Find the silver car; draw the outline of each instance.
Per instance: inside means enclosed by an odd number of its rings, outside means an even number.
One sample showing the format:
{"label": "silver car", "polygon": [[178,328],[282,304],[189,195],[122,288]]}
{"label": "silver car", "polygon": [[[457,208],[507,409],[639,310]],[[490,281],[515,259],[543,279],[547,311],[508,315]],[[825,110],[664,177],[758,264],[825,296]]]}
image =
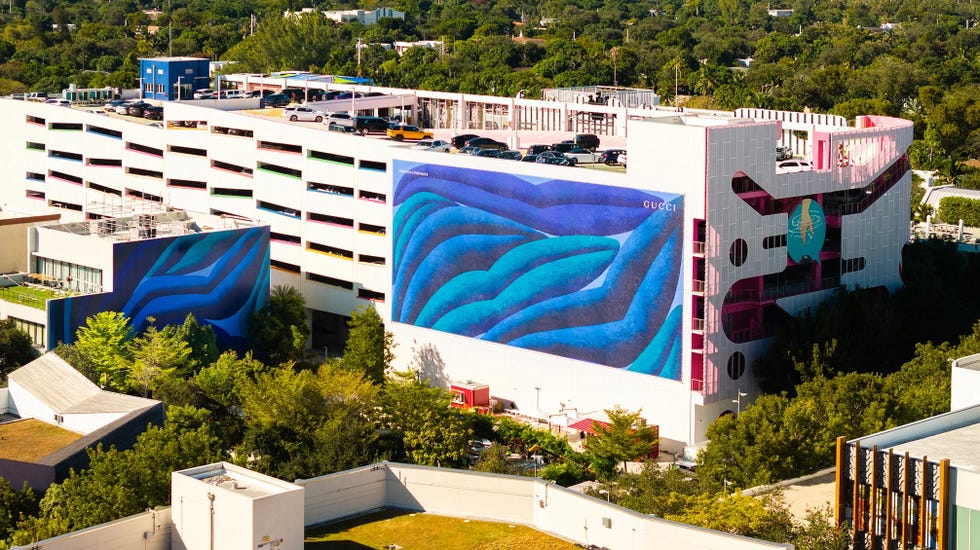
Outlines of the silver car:
{"label": "silver car", "polygon": [[321,112],[306,106],[290,106],[283,108],[282,117],[292,121],[323,122],[325,114]]}
{"label": "silver car", "polygon": [[417,142],[416,145],[412,146],[412,149],[425,150],[440,152],[449,152],[450,148],[450,143],[444,140],[424,139]]}

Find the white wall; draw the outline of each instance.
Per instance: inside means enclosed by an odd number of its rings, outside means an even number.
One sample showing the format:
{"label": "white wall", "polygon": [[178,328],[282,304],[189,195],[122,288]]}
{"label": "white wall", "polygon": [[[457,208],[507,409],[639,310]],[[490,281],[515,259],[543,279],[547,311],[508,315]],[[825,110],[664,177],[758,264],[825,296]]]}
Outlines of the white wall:
{"label": "white wall", "polygon": [[387,469],[383,466],[369,466],[311,479],[297,481],[297,485],[304,487],[305,526],[317,525],[370,510],[382,508],[385,504],[385,492]]}
{"label": "white wall", "polygon": [[951,473],[950,478],[950,492],[953,499],[953,503],[957,506],[966,507],[975,510],[980,510],[980,473],[953,467],[950,469]]}
{"label": "white wall", "polygon": [[[980,371],[976,368],[979,364],[980,354],[965,358],[961,358],[954,362],[951,371],[951,411],[975,405],[980,404]],[[972,366],[960,367],[958,362],[971,360]]]}
{"label": "white wall", "polygon": [[83,530],[44,540],[35,545],[14,546],[11,550],[31,550],[37,548],[48,550],[118,550],[122,549],[157,550],[170,550],[172,524],[170,508],[159,508],[153,511],[145,512]]}
{"label": "white wall", "polygon": [[59,423],[60,427],[84,434],[88,434],[105,426],[129,414],[129,412],[121,412],[117,413],[79,414],[62,414],[63,422]]}
{"label": "white wall", "polygon": [[8,379],[9,398],[17,412],[18,416],[22,418],[34,418],[47,423],[54,423],[54,414],[53,410],[16,382]]}
{"label": "white wall", "polygon": [[16,414],[16,410],[13,405],[9,398],[9,388],[0,388],[0,414],[6,412]]}

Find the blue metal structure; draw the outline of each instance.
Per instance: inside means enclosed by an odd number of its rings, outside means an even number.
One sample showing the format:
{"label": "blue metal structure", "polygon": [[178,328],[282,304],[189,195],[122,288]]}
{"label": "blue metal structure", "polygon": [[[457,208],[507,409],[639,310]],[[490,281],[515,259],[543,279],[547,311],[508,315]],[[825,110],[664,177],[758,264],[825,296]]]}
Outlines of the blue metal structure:
{"label": "blue metal structure", "polygon": [[210,87],[209,67],[209,60],[205,58],[179,57],[140,58],[140,81],[141,97],[145,99],[153,99],[167,101],[193,98],[193,90]]}

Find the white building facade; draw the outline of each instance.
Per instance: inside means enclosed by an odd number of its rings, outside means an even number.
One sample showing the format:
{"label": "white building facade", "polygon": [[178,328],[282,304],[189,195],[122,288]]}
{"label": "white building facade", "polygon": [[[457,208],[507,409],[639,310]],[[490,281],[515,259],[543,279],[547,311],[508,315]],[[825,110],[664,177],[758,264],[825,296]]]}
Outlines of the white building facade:
{"label": "white building facade", "polygon": [[[319,311],[343,316],[360,307],[376,307],[396,337],[396,368],[413,367],[440,381],[472,379],[489,385],[495,399],[556,424],[615,406],[640,410],[667,440],[686,443],[702,440],[709,423],[755,389],[751,369],[782,317],[818,303],[840,285],[897,288],[902,245],[907,241],[910,176],[905,152],[912,139],[911,122],[881,117],[862,117],[855,128],[835,116],[765,111],[706,113],[643,109],[645,121],[619,117],[611,128],[626,139],[631,164],[626,172],[565,167],[417,151],[390,141],[326,131],[321,125],[291,123],[254,111],[224,111],[183,102],[167,102],[162,128],[84,110],[0,100],[0,118],[5,124],[0,165],[10,177],[0,187],[0,209],[22,212],[61,212],[64,219],[83,219],[107,203],[134,197],[197,212],[246,218],[271,226],[271,284],[289,284],[303,292],[315,329]],[[812,163],[812,171],[776,173],[775,145],[791,145]],[[427,103],[426,92],[416,91],[419,106]],[[520,141],[537,139],[522,131]],[[527,111],[534,101],[519,100]]]}

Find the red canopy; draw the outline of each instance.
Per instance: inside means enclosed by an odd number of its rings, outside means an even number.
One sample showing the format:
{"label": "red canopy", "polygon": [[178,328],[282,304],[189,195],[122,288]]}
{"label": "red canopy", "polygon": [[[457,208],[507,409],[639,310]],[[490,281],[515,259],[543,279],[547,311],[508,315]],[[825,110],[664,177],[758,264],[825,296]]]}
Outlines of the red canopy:
{"label": "red canopy", "polygon": [[596,431],[595,430],[596,425],[602,426],[604,428],[608,429],[610,425],[608,423],[588,418],[584,418],[569,425],[569,428],[574,430],[583,431],[590,435],[595,435]]}

